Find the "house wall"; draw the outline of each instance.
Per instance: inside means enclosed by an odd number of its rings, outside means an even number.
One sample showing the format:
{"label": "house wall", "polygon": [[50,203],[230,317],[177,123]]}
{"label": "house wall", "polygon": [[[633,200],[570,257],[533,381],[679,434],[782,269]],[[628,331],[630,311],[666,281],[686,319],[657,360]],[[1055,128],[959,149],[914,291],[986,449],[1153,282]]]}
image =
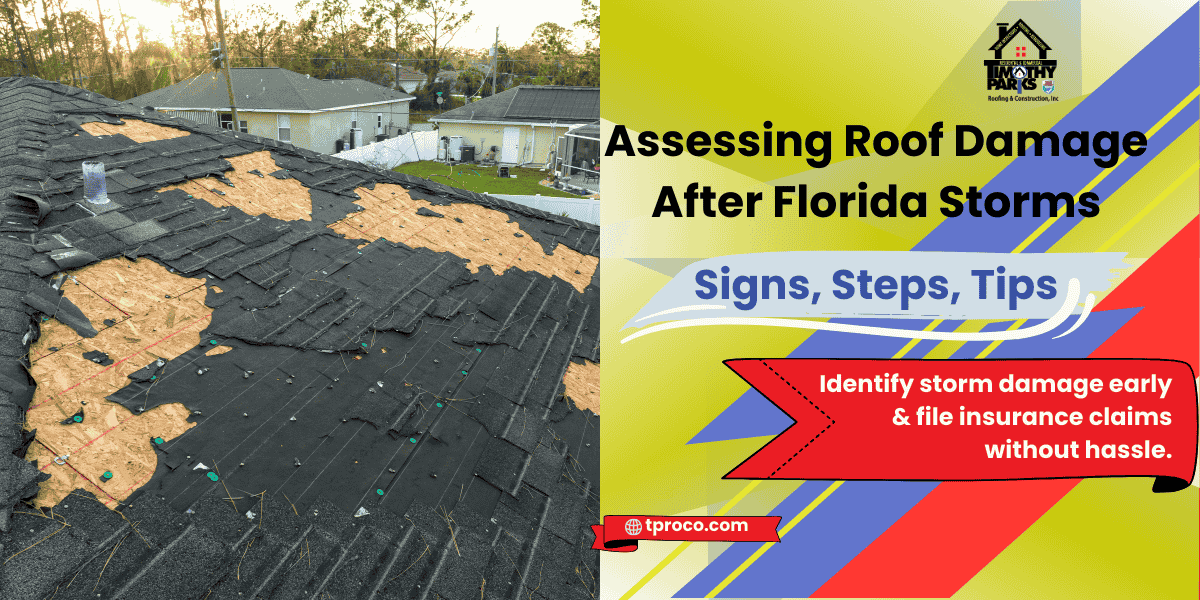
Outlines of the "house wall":
{"label": "house wall", "polygon": [[382,112],[384,128],[383,133],[394,133],[398,130],[409,130],[409,101],[401,101],[388,104],[340,111],[328,111],[309,115],[309,137],[311,146],[304,146],[314,151],[333,154],[335,150],[335,141],[342,138],[348,142],[352,122],[356,119],[362,131],[364,145],[375,141],[377,116]]}
{"label": "house wall", "polygon": [[[409,100],[389,104],[341,111],[329,111],[321,113],[281,113],[239,112],[238,121],[247,121],[248,133],[278,140],[278,114],[289,114],[291,127],[291,144],[318,152],[332,154],[335,150],[335,140],[342,138],[348,142],[352,122],[357,119],[363,131],[363,145],[375,142],[377,114],[383,113],[384,132],[391,134],[409,129]],[[219,126],[219,113],[210,111],[161,111],[172,116],[186,118],[198,123]]]}
{"label": "house wall", "polygon": [[[548,151],[556,147],[558,137],[566,133],[570,127],[563,125],[552,126],[546,125],[539,125],[535,127],[528,125],[501,125],[470,123],[439,122],[439,136],[463,135],[465,145],[475,145],[477,158],[483,158],[491,146],[502,147],[504,131],[505,127],[517,127],[520,132],[520,161],[543,165],[547,162]],[[501,152],[497,152],[498,160]]]}
{"label": "house wall", "polygon": [[400,83],[401,88],[407,93],[412,93],[424,83],[425,79],[410,80],[402,79],[401,78]]}
{"label": "house wall", "polygon": [[[238,120],[247,122],[248,133],[273,139],[278,139],[278,124],[277,113],[243,112],[238,113]],[[289,113],[291,124],[291,143],[301,147],[311,149],[311,137],[309,133],[309,115],[301,113]],[[197,123],[215,126],[219,126],[219,113],[228,111],[159,111],[171,116],[189,119]]]}
{"label": "house wall", "polygon": [[240,121],[246,121],[248,126],[248,133],[262,137],[272,138],[273,139],[277,137],[276,118],[275,114],[239,112],[238,116]]}

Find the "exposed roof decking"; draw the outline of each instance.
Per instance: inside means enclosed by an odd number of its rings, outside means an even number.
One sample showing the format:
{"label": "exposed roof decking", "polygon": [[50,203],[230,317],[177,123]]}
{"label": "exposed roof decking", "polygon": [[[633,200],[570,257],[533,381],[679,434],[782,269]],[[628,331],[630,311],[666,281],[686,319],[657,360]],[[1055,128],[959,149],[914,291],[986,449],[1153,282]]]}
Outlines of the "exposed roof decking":
{"label": "exposed roof decking", "polygon": [[[599,564],[586,525],[598,520],[598,417],[566,402],[564,380],[575,361],[599,359],[598,273],[582,287],[514,265],[498,275],[449,252],[378,239],[363,247],[326,227],[358,211],[356,191],[396,185],[437,212],[477,206],[505,214],[533,246],[567,248],[585,258],[598,257],[598,228],[484,196],[357,165],[252,136],[164,119],[56,83],[0,79],[0,101],[10,92],[25,97],[24,125],[10,129],[39,156],[0,182],[0,191],[37,190],[51,211],[28,231],[8,231],[0,249],[41,274],[64,270],[63,242],[105,264],[153,265],[200,287],[189,293],[163,291],[160,304],[202,291],[211,324],[151,382],[131,380],[99,404],[118,410],[184,405],[193,427],[157,447],[157,471],[116,515],[80,490],[57,504],[54,519],[20,513],[1,541],[6,557],[3,586],[15,598],[43,598],[69,579],[89,583],[60,590],[58,597],[213,597],[312,597],[326,591],[337,597],[402,598],[419,589],[445,597],[592,598]],[[280,170],[278,183],[300,183],[311,200],[311,221],[249,214],[236,204],[214,206],[198,195],[159,189],[210,175],[239,183],[231,169],[243,156],[265,152]],[[128,118],[188,130],[187,137],[139,143],[119,135],[94,139],[77,123]],[[79,209],[78,162],[97,158],[109,165],[109,196],[118,207],[95,218]],[[42,278],[21,268],[0,285],[47,285]],[[68,292],[84,315],[121,313]],[[217,483],[195,467],[199,462],[220,471]],[[17,333],[4,340],[21,348]],[[371,514],[351,517],[361,506]]]}

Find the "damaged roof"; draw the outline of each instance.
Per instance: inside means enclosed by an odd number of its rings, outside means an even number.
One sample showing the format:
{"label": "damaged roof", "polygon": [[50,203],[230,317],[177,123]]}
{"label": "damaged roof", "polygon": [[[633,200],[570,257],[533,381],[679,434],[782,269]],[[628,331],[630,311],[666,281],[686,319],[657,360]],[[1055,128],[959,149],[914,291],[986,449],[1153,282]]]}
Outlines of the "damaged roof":
{"label": "damaged roof", "polygon": [[[278,67],[247,67],[230,69],[238,110],[266,112],[314,112],[368,105],[412,100],[415,96],[360,80],[325,80],[308,76]],[[229,98],[224,71],[204,73],[193,78],[138,96],[127,101],[135,107],[152,107],[157,110],[229,109]]]}
{"label": "damaged roof", "polygon": [[[0,78],[0,143],[17,151],[0,156],[0,502],[0,589],[5,599],[97,598],[595,598],[600,560],[587,527],[598,522],[599,227],[427,180],[353,163],[267,139],[167,117],[64,85],[32,78]],[[108,204],[91,203],[84,195],[82,161],[105,162]]]}

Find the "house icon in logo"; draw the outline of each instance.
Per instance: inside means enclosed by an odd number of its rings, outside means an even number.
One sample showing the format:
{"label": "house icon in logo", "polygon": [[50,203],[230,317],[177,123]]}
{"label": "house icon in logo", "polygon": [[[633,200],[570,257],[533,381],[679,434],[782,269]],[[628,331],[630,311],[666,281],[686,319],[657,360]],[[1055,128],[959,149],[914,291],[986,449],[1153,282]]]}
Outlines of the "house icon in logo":
{"label": "house icon in logo", "polygon": [[[1020,93],[1025,90],[1037,90],[1037,80],[1054,78],[1058,60],[1048,59],[1048,54],[1051,48],[1023,19],[1019,19],[1014,23],[997,23],[997,40],[987,49],[993,54],[992,58],[983,61],[987,75],[987,90],[1014,91]],[[1027,42],[1017,41],[1018,36],[1022,36]],[[1038,52],[1033,56],[1030,46]],[[1005,58],[1006,47],[1010,57]]]}
{"label": "house icon in logo", "polygon": [[[1002,59],[1002,53],[1005,47],[1016,38],[1018,33],[1023,34],[1038,50],[1040,60],[1047,60],[1047,52],[1052,48],[1020,18],[1010,26],[1006,23],[997,23],[998,29],[998,40],[989,48],[993,53],[996,60]],[[1016,52],[1018,58],[1025,58],[1026,51],[1024,46],[1018,46]]]}

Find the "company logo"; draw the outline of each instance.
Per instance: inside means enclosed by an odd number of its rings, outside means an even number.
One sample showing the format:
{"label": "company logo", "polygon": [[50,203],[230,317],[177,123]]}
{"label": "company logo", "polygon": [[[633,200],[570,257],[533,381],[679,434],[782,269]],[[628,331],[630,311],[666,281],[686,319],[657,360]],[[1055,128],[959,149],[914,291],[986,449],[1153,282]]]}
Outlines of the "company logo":
{"label": "company logo", "polygon": [[626,533],[631,536],[638,536],[642,531],[642,524],[638,519],[633,518],[626,521],[624,528]]}
{"label": "company logo", "polygon": [[1042,82],[1042,88],[1043,92],[1048,94],[1053,92],[1055,88],[1054,81],[1048,79]]}
{"label": "company logo", "polygon": [[1038,79],[1046,79],[1042,89],[1048,93],[1053,90],[1052,78],[1057,67],[1057,60],[1047,58],[1052,49],[1031,27],[1019,18],[1015,23],[997,23],[997,39],[989,49],[992,54],[991,58],[984,61],[987,78],[987,91],[1007,91],[1019,93],[1036,90]]}

